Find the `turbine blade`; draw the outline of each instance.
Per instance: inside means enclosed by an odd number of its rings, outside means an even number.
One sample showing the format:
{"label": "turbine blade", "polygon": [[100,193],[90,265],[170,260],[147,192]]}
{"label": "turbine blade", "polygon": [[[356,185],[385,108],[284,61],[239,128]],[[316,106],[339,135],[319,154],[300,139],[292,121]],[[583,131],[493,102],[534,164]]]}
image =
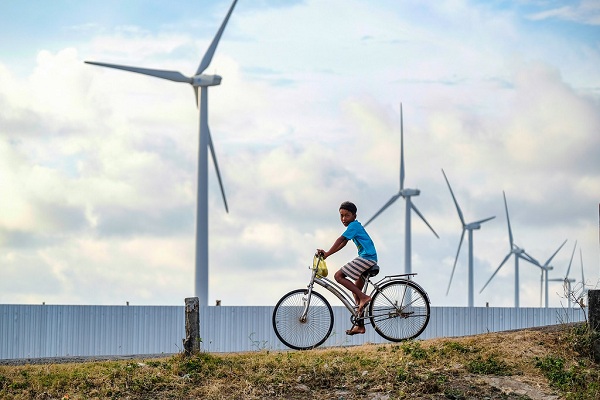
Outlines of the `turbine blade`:
{"label": "turbine blade", "polygon": [[400,191],[402,191],[404,187],[405,172],[404,161],[404,156],[403,135],[403,118],[402,103],[400,103],[400,117],[401,139],[401,145],[400,170]]}
{"label": "turbine blade", "polygon": [[449,189],[455,205],[461,222],[464,228],[465,224],[465,223],[462,212],[456,199],[450,184],[445,173],[443,169],[442,168],[442,172],[445,179],[448,187]]}
{"label": "turbine blade", "polygon": [[85,63],[93,65],[101,66],[111,68],[118,69],[141,74],[146,75],[152,76],[164,79],[177,82],[192,83],[192,79],[183,75],[179,72],[175,71],[164,70],[150,69],[135,67],[120,65],[87,61]]}
{"label": "turbine blade", "polygon": [[489,217],[475,222],[472,224],[481,224],[490,220],[494,219],[495,217],[496,216],[491,216],[493,217]]}
{"label": "turbine blade", "polygon": [[237,2],[237,0],[234,0],[226,16],[212,42],[204,56],[196,72],[196,76],[197,75],[201,74],[209,65],[212,60],[214,54],[224,30],[230,17]]}
{"label": "turbine blade", "polygon": [[565,279],[569,279],[568,278],[570,271],[574,255],[577,243],[577,240],[574,245],[573,251],[571,256],[567,271],[566,276],[565,274]]}
{"label": "turbine blade", "polygon": [[559,247],[546,262],[546,263],[543,265],[547,267],[550,263],[552,260],[562,248],[566,243],[567,241],[566,239]]}
{"label": "turbine blade", "polygon": [[425,223],[439,240],[439,236],[432,227],[427,221],[421,213],[414,204],[414,203],[411,202],[411,207]]}
{"label": "turbine blade", "polygon": [[219,168],[213,143],[212,138],[210,132],[210,128],[208,131],[208,141],[210,150],[218,180],[224,203],[225,208],[227,213],[228,213],[228,206],[225,193],[223,184]]}
{"label": "turbine blade", "polygon": [[513,245],[513,237],[510,222],[509,215],[506,198],[504,191],[503,190],[503,194],[507,221],[509,235],[509,239],[511,248],[512,251]]}
{"label": "turbine blade", "polygon": [[543,268],[541,264],[533,257],[529,254],[525,252],[521,253],[523,254],[518,254],[518,257],[538,267]]}
{"label": "turbine blade", "polygon": [[492,275],[480,291],[479,293],[481,293],[486,287],[494,277],[501,268],[506,262],[508,260],[512,253],[508,253],[504,259],[499,266]]}
{"label": "turbine blade", "polygon": [[399,192],[398,194],[394,195],[380,210],[367,221],[364,225],[365,227],[376,218],[391,205],[401,196]]}
{"label": "turbine blade", "polygon": [[448,295],[451,284],[457,263],[464,237],[465,233],[465,228],[463,228],[456,255],[451,275],[446,294],[446,296]]}

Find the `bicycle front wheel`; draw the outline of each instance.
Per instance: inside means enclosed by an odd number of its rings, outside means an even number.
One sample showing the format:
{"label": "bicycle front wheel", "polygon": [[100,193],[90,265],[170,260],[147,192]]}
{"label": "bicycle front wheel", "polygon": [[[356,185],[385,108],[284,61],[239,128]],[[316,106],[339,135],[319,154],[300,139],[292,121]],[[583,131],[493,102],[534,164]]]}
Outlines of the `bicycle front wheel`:
{"label": "bicycle front wheel", "polygon": [[430,316],[430,308],[428,298],[425,292],[417,285],[410,281],[404,280],[397,280],[385,284],[374,294],[370,304],[370,320],[377,333],[384,338],[390,341],[396,342],[414,338],[420,335],[425,329],[428,323]]}
{"label": "bicycle front wheel", "polygon": [[287,346],[293,349],[301,350],[312,349],[324,343],[331,333],[333,326],[333,312],[331,307],[327,300],[320,294],[316,292],[312,292],[309,306],[305,319],[301,319],[308,299],[306,289],[299,289],[290,292],[281,298],[274,309],[272,319],[273,328],[278,338]]}

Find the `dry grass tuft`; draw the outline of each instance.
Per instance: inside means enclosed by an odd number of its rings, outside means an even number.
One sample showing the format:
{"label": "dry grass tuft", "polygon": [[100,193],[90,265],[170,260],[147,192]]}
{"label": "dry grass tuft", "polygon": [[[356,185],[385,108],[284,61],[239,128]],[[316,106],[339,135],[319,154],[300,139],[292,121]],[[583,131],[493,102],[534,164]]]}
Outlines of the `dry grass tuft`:
{"label": "dry grass tuft", "polygon": [[266,351],[238,354],[214,354],[202,353],[190,358],[178,355],[169,358],[126,361],[112,361],[40,365],[0,366],[0,398],[23,399],[205,399],[210,400],[233,399],[409,399],[598,399],[600,388],[589,384],[582,387],[581,382],[598,382],[600,377],[599,367],[585,354],[576,353],[572,344],[581,333],[572,327],[549,328],[487,334],[461,338],[452,338],[305,351],[274,352]]}

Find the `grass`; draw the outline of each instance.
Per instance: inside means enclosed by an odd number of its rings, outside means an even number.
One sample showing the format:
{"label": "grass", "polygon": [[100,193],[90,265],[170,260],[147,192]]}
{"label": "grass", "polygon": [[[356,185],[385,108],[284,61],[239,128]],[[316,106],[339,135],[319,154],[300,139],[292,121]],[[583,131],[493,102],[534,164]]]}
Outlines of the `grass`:
{"label": "grass", "polygon": [[536,392],[546,396],[557,395],[565,399],[600,399],[600,368],[586,351],[586,329],[570,326],[558,328],[537,329],[480,335],[470,337],[411,341],[394,344],[360,346],[306,351],[273,352],[265,350],[239,354],[217,354],[201,353],[191,357],[180,355],[160,359],[90,362],[71,364],[0,366],[0,399],[215,399],[406,399],[529,399]]}
{"label": "grass", "polygon": [[574,359],[570,359],[564,354],[550,354],[543,357],[536,358],[535,366],[540,369],[548,380],[550,385],[560,390],[567,399],[596,399],[600,398],[600,372],[596,364],[594,369],[589,367],[593,365],[592,344],[592,340],[600,340],[600,335],[590,331],[587,324],[577,324],[568,333],[567,341],[572,345],[574,350],[580,357]]}

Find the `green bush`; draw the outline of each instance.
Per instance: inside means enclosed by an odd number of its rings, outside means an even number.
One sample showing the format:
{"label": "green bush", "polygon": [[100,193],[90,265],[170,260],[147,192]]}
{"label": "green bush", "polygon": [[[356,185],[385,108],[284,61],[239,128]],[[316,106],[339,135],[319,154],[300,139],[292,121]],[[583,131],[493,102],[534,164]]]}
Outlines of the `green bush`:
{"label": "green bush", "polygon": [[466,367],[468,371],[475,374],[490,375],[508,376],[513,374],[512,370],[514,370],[510,366],[496,356],[495,355],[491,355],[486,358],[479,356],[472,360],[466,363]]}

